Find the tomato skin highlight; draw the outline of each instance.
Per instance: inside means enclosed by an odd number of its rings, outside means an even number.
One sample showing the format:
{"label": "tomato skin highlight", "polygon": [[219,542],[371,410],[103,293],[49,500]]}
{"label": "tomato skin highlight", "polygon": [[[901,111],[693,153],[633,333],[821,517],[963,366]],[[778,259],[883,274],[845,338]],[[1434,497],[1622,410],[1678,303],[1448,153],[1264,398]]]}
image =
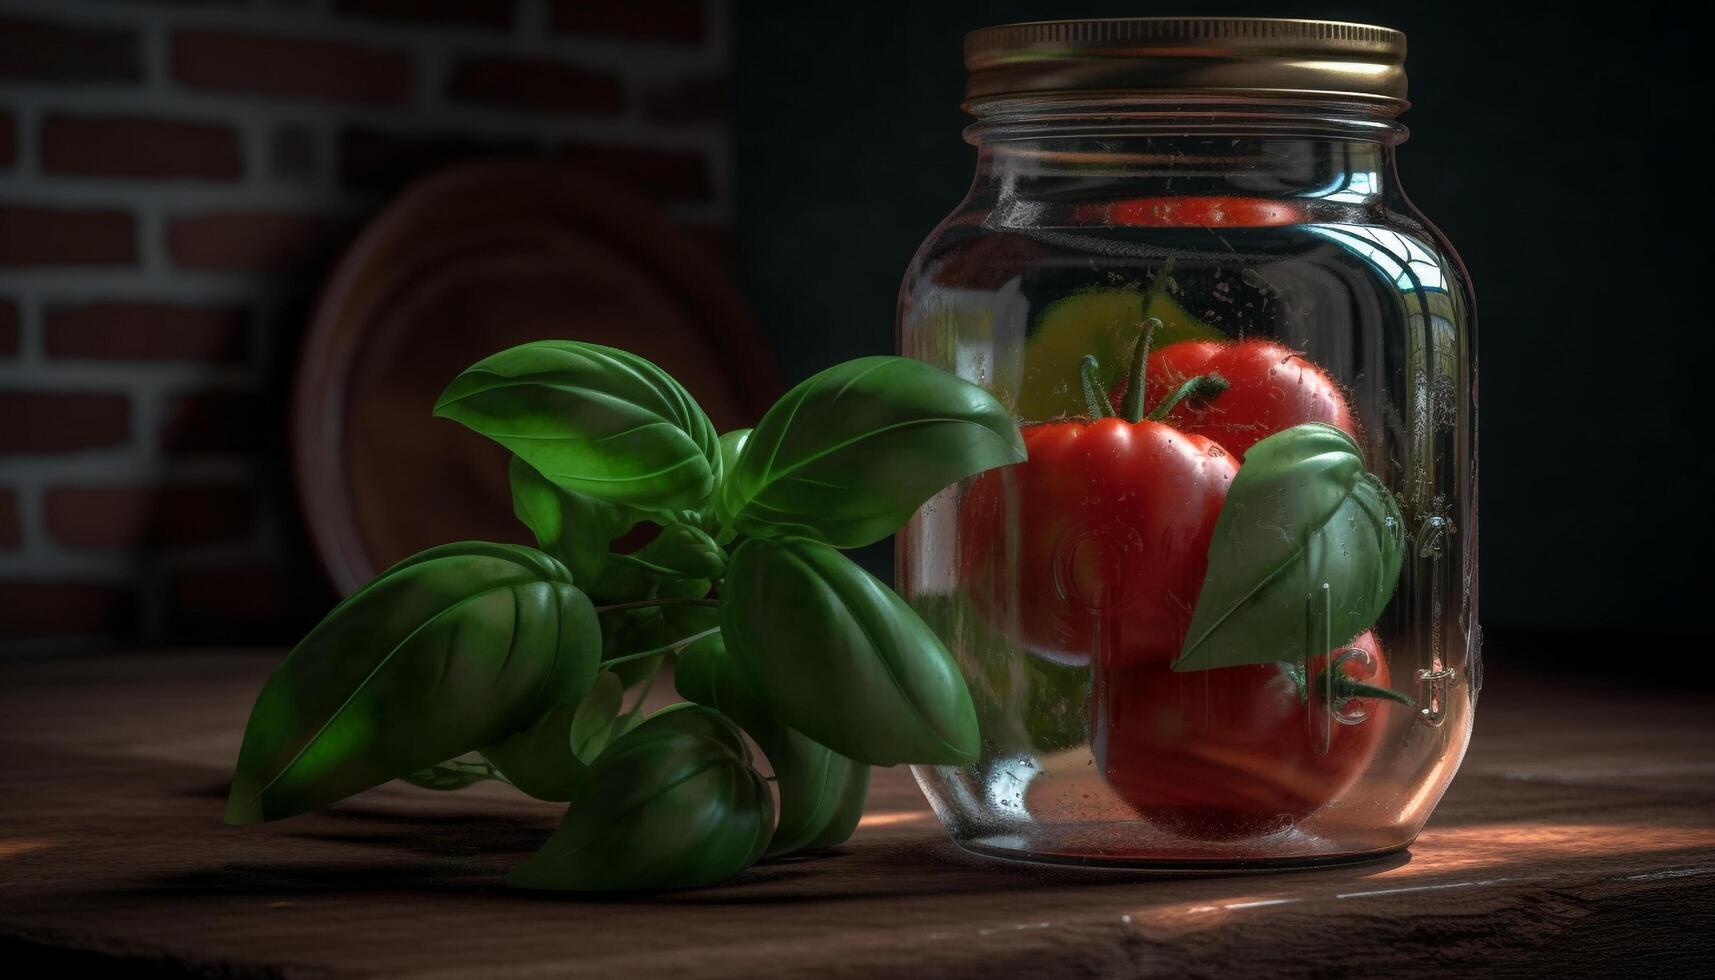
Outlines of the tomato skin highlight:
{"label": "tomato skin highlight", "polygon": [[[1326,653],[1310,660],[1308,701],[1303,699],[1287,665],[1277,663],[1178,673],[1155,663],[1097,671],[1092,701],[1093,751],[1110,788],[1145,820],[1187,838],[1222,841],[1267,834],[1303,819],[1339,797],[1357,781],[1377,751],[1392,703],[1378,698],[1352,698],[1334,708],[1359,722],[1350,725],[1326,716],[1327,702],[1315,680],[1332,658]],[[1382,688],[1391,685],[1387,663],[1374,633],[1367,631],[1332,653],[1361,650],[1338,668],[1346,677]],[[1328,734],[1327,752],[1317,752],[1324,728]]]}
{"label": "tomato skin highlight", "polygon": [[[1184,341],[1153,350],[1148,359],[1145,387],[1148,411],[1190,377],[1217,372],[1230,386],[1219,397],[1207,400],[1185,399],[1168,412],[1163,421],[1188,433],[1211,438],[1239,459],[1257,440],[1304,422],[1326,422],[1358,438],[1356,422],[1340,388],[1325,371],[1301,354],[1272,340],[1253,339],[1227,343],[1216,341]],[[1116,406],[1123,396],[1123,389],[1111,395]]]}
{"label": "tomato skin highlight", "polygon": [[1105,418],[1044,423],[1023,428],[1027,462],[979,475],[969,487],[959,509],[959,557],[962,580],[983,617],[1029,651],[1064,665],[1087,665],[1097,656],[1113,664],[1165,664],[1178,654],[1207,566],[1207,553],[1215,522],[1239,463],[1214,441],[1155,422]]}

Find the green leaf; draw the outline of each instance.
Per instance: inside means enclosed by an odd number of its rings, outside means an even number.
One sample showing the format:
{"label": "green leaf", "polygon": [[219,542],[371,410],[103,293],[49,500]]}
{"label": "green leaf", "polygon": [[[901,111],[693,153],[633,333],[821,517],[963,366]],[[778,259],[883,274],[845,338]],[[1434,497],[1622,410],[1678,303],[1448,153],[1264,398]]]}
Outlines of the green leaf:
{"label": "green leaf", "polygon": [[401,777],[402,781],[422,788],[440,791],[457,791],[482,782],[501,778],[493,767],[479,759],[460,758],[441,763]]}
{"label": "green leaf", "polygon": [[936,636],[896,594],[831,547],[809,540],[746,540],[733,555],[721,602],[721,625],[727,648],[773,715],[836,752],[867,764],[967,764],[975,760],[980,742],[972,700],[953,660]]}
{"label": "green leaf", "polygon": [[604,571],[590,588],[591,594],[606,602],[624,602],[660,596],[698,597],[708,592],[710,579],[724,575],[726,554],[704,530],[687,524],[675,523],[664,527],[657,537],[633,552],[609,554]]}
{"label": "green leaf", "polygon": [[[866,805],[871,773],[869,766],[845,759],[843,770],[830,764],[822,789],[811,798],[816,799],[816,814],[826,813],[829,817],[820,832],[793,847],[783,834],[780,841],[771,842],[769,854],[775,856],[836,846],[849,840],[860,823]],[[807,819],[802,822],[807,827],[816,825],[816,819]],[[844,760],[841,756],[833,755],[834,760]]]}
{"label": "green leaf", "polygon": [[617,732],[625,688],[617,674],[605,670],[598,675],[591,691],[579,705],[570,725],[570,743],[573,753],[586,765],[593,763]]}
{"label": "green leaf", "polygon": [[1025,459],[1022,440],[1006,409],[984,390],[924,363],[901,357],[866,357],[837,365],[799,384],[770,409],[743,445],[735,471],[723,482],[720,504],[724,523],[739,532],[759,537],[809,536],[845,549],[877,542],[898,530],[927,499],[951,483],[985,470]]}
{"label": "green leaf", "polygon": [[603,500],[651,511],[701,507],[720,483],[721,467],[718,437],[703,411],[678,383],[651,362],[624,351],[581,342],[543,341],[517,346],[489,357],[470,367],[449,385],[435,406],[435,415],[457,421],[505,446],[558,486]]}
{"label": "green leaf", "polygon": [[572,571],[575,582],[586,589],[598,579],[606,562],[610,542],[624,535],[633,525],[634,519],[625,507],[562,488],[545,478],[520,457],[513,456],[510,463],[509,472],[515,514],[533,533],[542,551],[558,559]]}
{"label": "green leaf", "polygon": [[1264,438],[1250,449],[1232,483],[1211,539],[1208,567],[1182,652],[1171,666],[1181,671],[1281,661],[1300,662],[1329,648],[1323,642],[1306,643],[1312,629],[1311,598],[1326,582],[1332,600],[1326,627],[1336,644],[1350,639],[1376,622],[1393,594],[1402,562],[1403,524],[1397,502],[1378,478],[1365,470],[1358,445],[1344,431],[1322,423],[1305,423]]}
{"label": "green leaf", "polygon": [[654,578],[717,579],[725,572],[725,552],[706,532],[690,524],[674,523],[663,527],[657,536],[634,552],[613,556],[613,560],[626,563]]}
{"label": "green leaf", "polygon": [[678,636],[691,636],[719,626],[719,613],[718,606],[689,603],[677,603],[660,606],[660,611],[663,619]]}
{"label": "green leaf", "polygon": [[1057,752],[1089,742],[1089,700],[1093,676],[1090,668],[1061,665],[1027,651],[991,625],[965,594],[919,594],[911,603],[938,636],[946,637],[959,652],[959,661],[976,710],[983,741],[990,751],[1008,754],[1024,751]]}
{"label": "green leaf", "polygon": [[[601,614],[604,631],[602,661],[610,661],[666,646],[687,635],[677,631],[665,621],[658,606],[636,609],[616,610]],[[629,688],[651,677],[665,660],[666,652],[655,656],[621,662],[606,668],[618,676],[624,688]]]}
{"label": "green leaf", "polygon": [[586,764],[572,751],[570,728],[580,702],[572,701],[558,705],[528,728],[482,748],[482,755],[509,782],[522,792],[537,799],[553,802],[565,802],[587,770]]}
{"label": "green leaf", "polygon": [[292,652],[267,681],[251,713],[232,784],[226,820],[240,824],[283,818],[325,805],[392,779],[412,774],[526,728],[558,702],[580,699],[593,681],[601,642],[596,614],[561,564],[531,548],[465,541],[425,551],[398,564],[340,604]]}
{"label": "green leaf", "polygon": [[723,433],[719,439],[720,451],[723,464],[723,475],[735,472],[737,460],[754,430],[749,428],[744,428]]}
{"label": "green leaf", "polygon": [[698,641],[682,651],[674,674],[679,695],[716,709],[739,724],[758,743],[770,763],[779,795],[779,816],[765,856],[776,857],[811,848],[832,846],[844,842],[855,831],[867,798],[869,767],[840,755],[775,719],[751,691],[747,680],[727,653],[718,633]]}
{"label": "green leaf", "polygon": [[773,819],[772,798],[761,776],[751,767],[749,754],[736,728],[716,711],[692,705],[678,705],[659,712],[613,743],[595,763],[575,793],[559,828],[539,852],[520,865],[508,880],[516,887],[581,892],[642,891],[713,884],[746,868],[762,855]]}

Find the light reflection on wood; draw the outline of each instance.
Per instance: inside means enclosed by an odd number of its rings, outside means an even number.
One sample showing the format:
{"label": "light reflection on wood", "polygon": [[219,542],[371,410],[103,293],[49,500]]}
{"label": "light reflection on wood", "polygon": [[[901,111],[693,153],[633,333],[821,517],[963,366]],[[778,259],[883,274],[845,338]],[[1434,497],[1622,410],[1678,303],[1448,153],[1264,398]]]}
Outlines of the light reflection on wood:
{"label": "light reflection on wood", "polygon": [[880,827],[930,822],[935,818],[931,810],[923,809],[919,810],[895,811],[874,811],[866,812],[859,822],[859,828]]}
{"label": "light reflection on wood", "polygon": [[48,840],[21,838],[0,838],[0,860],[9,858],[32,852],[46,849],[56,846],[56,842]]}
{"label": "light reflection on wood", "polygon": [[[1504,873],[1510,870],[1539,872],[1556,862],[1662,854],[1715,847],[1715,827],[1666,827],[1635,824],[1484,824],[1426,831],[1414,846],[1409,862],[1379,870],[1359,881],[1331,880],[1323,889],[1301,876],[1284,879],[1277,890],[1252,890],[1219,899],[1141,908],[1121,917],[1124,924],[1171,924],[1180,929],[1212,927],[1247,910],[1310,902],[1349,900],[1371,901],[1389,896],[1434,891],[1471,891],[1525,882],[1580,877],[1580,864],[1563,865],[1554,873]],[[1697,866],[1619,875],[1607,872],[1615,881],[1638,882],[1715,873],[1715,866],[1707,866],[1707,850],[1692,860]]]}

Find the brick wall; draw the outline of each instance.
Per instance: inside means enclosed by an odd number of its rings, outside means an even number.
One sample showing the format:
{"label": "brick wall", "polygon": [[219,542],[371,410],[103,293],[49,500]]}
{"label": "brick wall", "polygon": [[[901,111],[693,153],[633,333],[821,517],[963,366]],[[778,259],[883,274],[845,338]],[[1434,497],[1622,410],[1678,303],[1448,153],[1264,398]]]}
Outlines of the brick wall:
{"label": "brick wall", "polygon": [[410,178],[458,158],[497,153],[556,156],[638,187],[716,248],[730,212],[725,111],[729,42],[725,0],[0,0],[0,651],[69,648],[93,643],[270,642],[288,639],[331,601],[300,527],[285,457],[286,394],[302,328],[321,279],[360,223]]}

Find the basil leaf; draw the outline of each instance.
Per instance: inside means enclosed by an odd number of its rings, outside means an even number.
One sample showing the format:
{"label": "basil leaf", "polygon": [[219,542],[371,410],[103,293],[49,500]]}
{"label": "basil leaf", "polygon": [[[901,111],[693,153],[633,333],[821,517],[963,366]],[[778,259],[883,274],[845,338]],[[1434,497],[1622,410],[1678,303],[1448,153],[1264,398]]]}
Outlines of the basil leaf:
{"label": "basil leaf", "polygon": [[663,619],[678,636],[691,636],[719,626],[719,607],[692,603],[676,603],[660,606],[660,612]]}
{"label": "basil leaf", "polygon": [[[664,620],[658,606],[634,609],[616,610],[601,614],[604,631],[602,661],[609,661],[668,646],[688,634],[678,632]],[[606,669],[616,674],[624,688],[629,688],[652,676],[667,657],[664,652],[658,655],[613,664]]]}
{"label": "basil leaf", "polygon": [[763,853],[773,818],[772,799],[763,779],[751,766],[749,754],[732,723],[711,709],[681,704],[658,713],[613,743],[593,766],[574,794],[560,827],[539,852],[518,866],[508,883],[523,888],[589,892],[653,890],[711,884],[745,869]]}
{"label": "basil leaf", "polygon": [[593,681],[601,641],[595,610],[558,562],[530,548],[466,541],[433,549],[399,563],[343,602],[297,646],[267,681],[254,706],[239,754],[226,820],[241,824],[292,816],[437,764],[528,727],[557,702],[580,699]]}
{"label": "basil leaf", "polygon": [[[821,831],[795,847],[781,840],[770,844],[769,855],[776,856],[837,846],[849,840],[859,825],[866,805],[871,773],[869,766],[847,760],[843,772],[830,765],[828,776],[816,798],[818,802],[818,813],[828,813],[828,818]],[[813,826],[815,821],[806,819],[805,826]],[[844,758],[834,754],[836,760]]]}
{"label": "basil leaf", "polygon": [[723,482],[720,505],[724,523],[742,533],[757,536],[809,536],[844,549],[877,542],[898,530],[927,499],[951,483],[985,470],[1022,461],[1026,457],[1021,438],[1006,409],[984,390],[927,364],[901,357],[866,357],[837,365],[799,384],[770,409],[744,443],[734,472]]}
{"label": "basil leaf", "polygon": [[855,831],[867,798],[869,767],[840,755],[775,719],[751,693],[747,681],[728,655],[718,633],[698,641],[682,651],[674,673],[679,695],[716,709],[739,724],[757,743],[770,763],[779,796],[779,816],[765,856],[776,857],[811,848],[832,846],[844,842]]}
{"label": "basil leaf", "polygon": [[730,431],[721,435],[719,441],[720,449],[723,465],[723,475],[728,475],[735,472],[737,460],[754,430],[749,428]]}
{"label": "basil leaf", "polygon": [[932,631],[896,594],[833,548],[812,541],[751,538],[733,554],[720,605],[722,634],[729,650],[772,715],[834,751],[861,762],[879,765],[906,763],[966,764],[976,759],[979,741],[973,703],[953,659]]}
{"label": "basil leaf", "polygon": [[1322,423],[1305,423],[1269,436],[1252,446],[1232,483],[1211,539],[1208,567],[1181,654],[1171,667],[1182,671],[1282,661],[1297,662],[1326,651],[1319,641],[1313,651],[1306,641],[1311,629],[1310,597],[1326,582],[1332,595],[1330,631],[1336,643],[1345,642],[1375,623],[1391,598],[1400,570],[1404,527],[1396,500],[1378,478],[1365,470],[1357,443],[1342,430]]}
{"label": "basil leaf", "polygon": [[725,572],[725,552],[708,534],[699,528],[685,523],[673,523],[663,527],[656,537],[635,551],[627,554],[614,556],[615,560],[625,563],[649,576],[657,578],[717,579]]}
{"label": "basil leaf", "polygon": [[590,588],[591,593],[604,601],[623,602],[659,596],[678,595],[700,596],[708,591],[709,580],[724,574],[726,553],[706,532],[690,524],[675,523],[666,526],[655,538],[634,552],[609,554],[603,572]]}
{"label": "basil leaf", "polygon": [[587,765],[593,763],[615,734],[623,701],[624,687],[618,675],[610,671],[603,671],[598,675],[591,691],[578,706],[570,724],[570,747],[577,758]]}
{"label": "basil leaf", "polygon": [[484,761],[461,758],[441,763],[401,777],[402,781],[422,788],[439,791],[457,791],[482,782],[501,778],[495,769]]}
{"label": "basil leaf", "polygon": [[565,802],[586,771],[585,763],[572,751],[570,727],[580,702],[566,702],[557,706],[527,729],[483,748],[482,755],[509,782],[522,792],[537,799],[553,802]]}
{"label": "basil leaf", "polygon": [[583,494],[563,489],[544,477],[520,457],[513,456],[508,467],[515,514],[533,533],[541,550],[560,560],[571,570],[575,582],[586,588],[598,579],[606,563],[610,542],[628,533],[634,522],[626,508]]}
{"label": "basil leaf", "polygon": [[456,421],[504,445],[559,487],[648,511],[701,507],[719,484],[721,469],[718,437],[703,411],[678,383],[651,362],[624,351],[581,342],[542,341],[514,347],[477,362],[451,383],[435,405],[435,415]]}
{"label": "basil leaf", "polygon": [[1088,707],[1092,681],[1091,668],[1061,665],[1025,650],[991,625],[966,595],[954,594],[920,594],[911,604],[938,636],[952,639],[960,654],[959,661],[972,697],[984,743],[993,751],[1012,753],[1025,751],[1056,752],[1088,743],[1090,734]]}

